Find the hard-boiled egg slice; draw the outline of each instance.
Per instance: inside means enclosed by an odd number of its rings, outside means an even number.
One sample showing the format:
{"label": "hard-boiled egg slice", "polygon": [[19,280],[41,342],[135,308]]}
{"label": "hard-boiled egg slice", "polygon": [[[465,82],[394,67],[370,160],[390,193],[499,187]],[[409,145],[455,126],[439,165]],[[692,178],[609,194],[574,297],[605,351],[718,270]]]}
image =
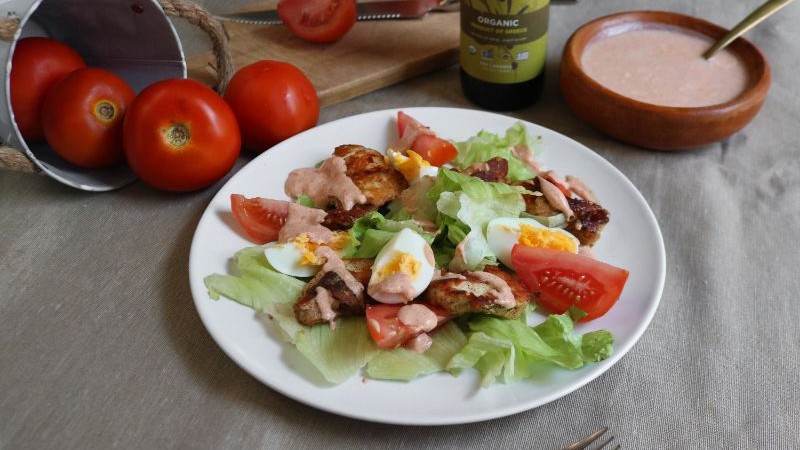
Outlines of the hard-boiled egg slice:
{"label": "hard-boiled egg slice", "polygon": [[431,164],[414,151],[408,150],[406,156],[392,149],[387,150],[387,159],[390,165],[400,172],[409,183],[416,181],[422,177],[427,175],[436,176],[438,172],[438,168],[431,166]]}
{"label": "hard-boiled egg slice", "polygon": [[417,232],[406,228],[397,233],[377,254],[368,286],[368,294],[376,300],[388,304],[407,303],[422,293],[427,287],[433,278],[435,267],[433,253],[428,243]]}
{"label": "hard-boiled egg slice", "polygon": [[[274,269],[287,275],[299,277],[307,277],[315,275],[324,261],[319,260],[315,254],[320,245],[310,241],[309,235],[304,233],[299,235],[285,243],[272,242],[264,246],[264,253],[267,260]],[[350,234],[345,231],[336,231],[329,242],[323,244],[334,250],[337,254],[341,254],[350,241]]]}
{"label": "hard-boiled egg slice", "polygon": [[577,253],[580,244],[577,238],[563,229],[546,227],[534,219],[526,218],[497,218],[490,221],[487,226],[486,236],[490,250],[494,253],[501,262],[511,268],[511,251],[514,245],[518,243],[532,247],[546,248]]}
{"label": "hard-boiled egg slice", "polygon": [[309,277],[315,275],[318,271],[323,261],[319,261],[315,255],[317,245],[306,240],[294,240],[284,243],[272,242],[264,246],[264,253],[267,260],[274,269],[284,274],[297,277]]}

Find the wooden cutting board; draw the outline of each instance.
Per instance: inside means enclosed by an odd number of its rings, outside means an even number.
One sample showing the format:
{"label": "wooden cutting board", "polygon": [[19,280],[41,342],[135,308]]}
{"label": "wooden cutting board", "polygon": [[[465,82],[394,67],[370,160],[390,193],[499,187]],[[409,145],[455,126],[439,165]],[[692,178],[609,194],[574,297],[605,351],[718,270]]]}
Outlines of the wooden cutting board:
{"label": "wooden cutting board", "polygon": [[[358,22],[341,40],[330,44],[314,44],[305,42],[295,37],[283,26],[256,26],[224,21],[229,37],[232,58],[236,69],[265,58],[292,63],[305,72],[317,89],[322,107],[337,103],[454,63],[458,60],[459,12],[435,12],[421,19]],[[209,84],[214,84],[214,73],[210,66],[212,55],[208,52],[187,60],[189,76]]]}

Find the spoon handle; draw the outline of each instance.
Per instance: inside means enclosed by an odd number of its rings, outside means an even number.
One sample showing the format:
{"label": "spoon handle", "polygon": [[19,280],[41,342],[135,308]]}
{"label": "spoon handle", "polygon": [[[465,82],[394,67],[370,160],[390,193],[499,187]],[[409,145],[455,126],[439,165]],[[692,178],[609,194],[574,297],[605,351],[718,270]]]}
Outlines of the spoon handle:
{"label": "spoon handle", "polygon": [[702,55],[704,59],[709,59],[716,53],[724,48],[737,38],[789,3],[794,0],[768,0],[762,5],[741,21]]}

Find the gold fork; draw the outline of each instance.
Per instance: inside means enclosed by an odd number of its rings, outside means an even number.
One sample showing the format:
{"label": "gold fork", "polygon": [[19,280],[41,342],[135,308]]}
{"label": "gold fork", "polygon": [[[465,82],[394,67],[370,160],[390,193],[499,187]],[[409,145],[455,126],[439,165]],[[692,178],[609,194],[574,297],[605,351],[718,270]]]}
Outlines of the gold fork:
{"label": "gold fork", "polygon": [[[608,427],[602,427],[593,433],[566,447],[562,450],[581,450],[585,449],[608,431]],[[611,443],[615,436],[610,436],[598,444],[599,445],[592,450],[599,450]],[[622,446],[618,443],[609,450],[619,450]]]}

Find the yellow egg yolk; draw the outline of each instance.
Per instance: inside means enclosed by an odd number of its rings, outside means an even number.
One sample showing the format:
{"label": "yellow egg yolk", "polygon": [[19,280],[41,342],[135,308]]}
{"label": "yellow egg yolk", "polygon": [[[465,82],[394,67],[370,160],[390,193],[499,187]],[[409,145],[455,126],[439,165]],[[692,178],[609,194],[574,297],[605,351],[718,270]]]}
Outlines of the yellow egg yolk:
{"label": "yellow egg yolk", "polygon": [[382,267],[378,273],[378,279],[382,281],[384,279],[396,273],[401,272],[410,276],[412,280],[416,279],[419,275],[422,266],[418,260],[408,253],[402,252],[396,252],[390,260]]}
{"label": "yellow egg yolk", "polygon": [[302,257],[300,263],[302,265],[320,265],[321,261],[316,256],[316,251],[319,246],[315,243],[311,242],[308,233],[303,233],[292,239],[292,242],[300,252]]}
{"label": "yellow egg yolk", "polygon": [[566,251],[576,253],[577,249],[574,241],[567,236],[559,232],[536,227],[529,225],[521,224],[518,242],[523,245],[531,247],[546,248],[556,250]]}
{"label": "yellow egg yolk", "polygon": [[408,150],[406,156],[396,152],[392,153],[392,166],[402,174],[407,181],[411,182],[419,178],[420,167],[430,167],[431,164],[414,151]]}
{"label": "yellow egg yolk", "polygon": [[336,252],[340,251],[350,244],[351,239],[349,231],[335,231],[331,240],[326,243],[326,245]]}

